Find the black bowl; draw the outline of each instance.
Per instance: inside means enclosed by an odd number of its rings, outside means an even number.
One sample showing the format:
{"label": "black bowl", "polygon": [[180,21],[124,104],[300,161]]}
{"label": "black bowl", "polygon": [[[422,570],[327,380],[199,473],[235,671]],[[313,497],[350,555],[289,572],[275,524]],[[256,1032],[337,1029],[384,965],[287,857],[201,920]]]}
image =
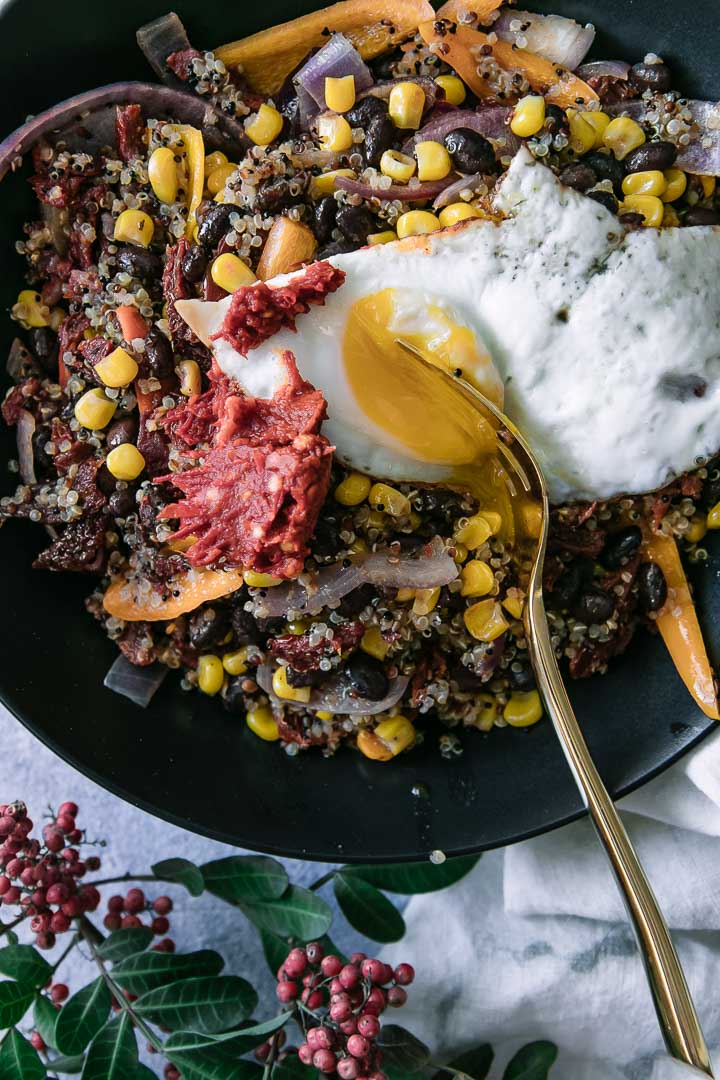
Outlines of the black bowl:
{"label": "black bowl", "polygon": [[[182,693],[172,675],[145,712],[101,686],[116,651],[83,611],[83,598],[92,588],[88,579],[31,570],[31,561],[43,541],[39,530],[19,521],[0,529],[0,556],[5,581],[1,634],[0,695],[21,721],[63,758],[124,798],[182,826],[242,846],[283,854],[334,861],[420,858],[436,848],[453,855],[505,844],[557,826],[580,813],[580,802],[550,724],[464,736],[464,755],[447,762],[438,755],[435,739],[391,765],[378,765],[346,750],[330,762],[311,752],[294,759],[253,737],[241,721],[224,713],[217,702]],[[150,76],[133,38],[136,27],[168,9],[163,0],[126,0],[121,4],[90,4],[85,0],[64,0],[61,17],[49,0],[15,0],[1,8],[0,29],[6,57],[4,93],[0,97],[0,132],[7,133],[29,114],[97,84]],[[628,791],[667,765],[715,726],[696,709],[658,640],[642,634],[607,677],[572,685],[572,698],[605,781],[616,795]],[[680,74],[679,83],[690,95],[717,97],[720,66],[712,33],[717,8],[713,0],[694,3],[691,15],[662,0],[607,0],[601,6],[588,2],[537,3],[532,7],[601,21],[596,54],[635,61],[650,50],[662,54]],[[208,0],[199,4],[181,1],[175,5],[195,42],[210,47],[317,7],[306,0],[267,0],[260,8]],[[22,268],[13,246],[33,205],[21,177],[3,181],[0,223],[0,306],[7,309],[17,293]],[[700,610],[709,612],[720,603],[718,551],[695,575]],[[711,653],[720,658],[720,629],[705,618]],[[0,347],[6,351],[13,332],[5,318],[0,325]],[[14,456],[13,437],[3,431],[5,457]]]}

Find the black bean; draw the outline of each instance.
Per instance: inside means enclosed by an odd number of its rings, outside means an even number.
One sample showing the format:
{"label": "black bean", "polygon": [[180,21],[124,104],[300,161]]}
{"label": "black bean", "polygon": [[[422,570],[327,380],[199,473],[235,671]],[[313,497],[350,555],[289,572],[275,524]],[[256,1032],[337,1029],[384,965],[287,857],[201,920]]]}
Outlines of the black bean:
{"label": "black bean", "polygon": [[234,714],[244,714],[247,708],[245,691],[243,689],[242,684],[245,680],[246,676],[241,676],[230,680],[223,698],[223,704],[226,710]]}
{"label": "black bean", "polygon": [[551,593],[550,600],[550,605],[553,609],[562,610],[567,610],[576,598],[582,588],[592,582],[593,572],[593,564],[591,560],[583,558],[578,558],[569,564],[556,583]]}
{"label": "black bean", "polygon": [[143,247],[133,245],[129,245],[120,249],[116,257],[118,266],[122,271],[144,282],[158,282],[162,275],[163,267],[161,258],[155,253]]}
{"label": "black bean", "polygon": [[668,592],[667,583],[663,571],[656,563],[645,562],[640,565],[637,576],[638,594],[638,600],[643,611],[648,612],[656,611],[663,607],[666,601]]}
{"label": "black bean", "polygon": [[596,175],[599,181],[609,180],[619,192],[625,172],[622,162],[616,160],[612,154],[606,154],[599,152],[591,152],[583,157],[583,164],[590,167]]}
{"label": "black bean", "polygon": [[[268,213],[277,213],[303,201],[305,190],[309,181],[308,175],[304,173],[298,173],[290,179],[279,177],[269,180],[262,184],[257,193],[255,204],[256,210]],[[291,187],[300,189],[293,193]]]}
{"label": "black bean", "polygon": [[325,244],[330,240],[332,232],[335,226],[335,222],[338,206],[336,200],[331,196],[325,196],[315,205],[313,210],[315,235],[321,244]]}
{"label": "black bean", "polygon": [[138,421],[136,416],[129,416],[113,422],[111,426],[107,429],[106,438],[106,446],[109,451],[124,443],[134,443],[137,437],[138,429]]}
{"label": "black bean", "polygon": [[597,177],[592,168],[583,163],[578,162],[567,166],[560,171],[559,178],[561,183],[578,191],[584,192],[597,183]]}
{"label": "black bean", "polygon": [[649,89],[655,91],[663,92],[671,88],[672,80],[672,74],[668,66],[663,63],[657,63],[651,64],[642,62],[634,65],[629,72],[629,80],[635,86],[644,90]]}
{"label": "black bean", "polygon": [[384,152],[392,147],[396,137],[397,130],[388,115],[374,117],[365,127],[365,139],[361,146],[366,163],[371,166],[378,166]]}
{"label": "black bean", "polygon": [[574,613],[576,617],[589,625],[602,623],[609,619],[615,608],[614,600],[598,586],[590,586],[581,593],[574,606]]}
{"label": "black bean", "polygon": [[371,602],[376,594],[375,590],[372,585],[366,583],[353,590],[344,597],[339,606],[338,611],[344,617],[352,617],[357,615],[365,609]]}
{"label": "black bean", "polygon": [[130,488],[125,488],[121,489],[117,489],[109,496],[108,503],[108,508],[112,516],[116,518],[126,518],[136,509],[136,501],[134,491]]}
{"label": "black bean", "polygon": [[37,471],[45,473],[49,471],[53,468],[53,459],[44,449],[45,445],[49,440],[49,436],[47,430],[41,428],[34,433],[32,437],[32,446],[34,463]]}
{"label": "black bean", "polygon": [[356,244],[364,244],[369,233],[375,230],[376,226],[375,218],[366,208],[359,206],[345,205],[338,210],[336,220],[337,226],[346,238]]}
{"label": "black bean", "polygon": [[610,569],[617,569],[637,552],[642,542],[642,533],[639,527],[635,525],[631,525],[611,534],[607,539],[602,555],[603,564]]}
{"label": "black bean", "polygon": [[382,55],[370,63],[370,67],[373,73],[376,82],[389,80],[395,78],[395,67],[401,57],[396,51],[391,53]]}
{"label": "black bean", "polygon": [[345,666],[345,672],[352,687],[360,696],[375,701],[380,700],[386,696],[389,684],[387,676],[381,663],[377,660],[362,652],[358,652],[352,655]]}
{"label": "black bean", "polygon": [[569,122],[566,113],[558,106],[551,104],[546,105],[544,126],[547,131],[554,136],[559,135],[569,136]]}
{"label": "black bean", "polygon": [[496,167],[496,160],[494,150],[488,140],[470,128],[459,128],[445,136],[444,144],[453,161],[454,166],[459,172],[467,174],[494,171]]}
{"label": "black bean", "polygon": [[696,206],[689,209],[684,218],[684,224],[688,226],[712,226],[720,224],[720,211],[707,207]]}
{"label": "black bean", "polygon": [[289,686],[297,688],[318,686],[327,677],[325,672],[317,670],[303,671],[299,671],[287,665],[285,669],[286,680]]}
{"label": "black bean", "polygon": [[193,647],[201,650],[211,648],[220,642],[227,634],[230,628],[230,621],[227,609],[208,607],[196,613],[191,617],[188,628],[188,635],[190,643]]}
{"label": "black bean", "polygon": [[478,691],[482,689],[482,678],[476,674],[462,664],[458,664],[456,667],[452,668],[449,674],[450,679],[456,683],[460,692],[471,693]]}
{"label": "black bean", "polygon": [[654,141],[645,143],[629,153],[624,160],[623,164],[627,173],[632,173],[651,170],[663,171],[673,166],[677,157],[677,148],[673,143],[666,141]]}
{"label": "black bean", "polygon": [[420,491],[421,505],[421,514],[436,517],[447,522],[458,515],[461,496],[451,491],[440,488],[430,488]]}
{"label": "black bean", "polygon": [[262,637],[260,629],[254,616],[244,609],[244,604],[249,598],[246,588],[242,592],[242,600],[233,607],[231,615],[231,622],[235,641],[237,645],[257,644]]}
{"label": "black bean", "polygon": [[320,248],[315,256],[317,261],[329,258],[339,254],[343,254],[355,250],[357,245],[345,239],[333,241]]}
{"label": "black bean", "polygon": [[519,670],[515,670],[511,665],[508,674],[511,689],[522,692],[526,692],[535,688],[536,682],[534,674],[531,667],[523,667]]}
{"label": "black bean", "polygon": [[708,508],[714,507],[720,500],[720,475],[713,478],[713,474],[720,473],[720,459],[716,458],[707,463],[706,467],[708,474],[708,479],[704,482],[701,498],[702,505]]}
{"label": "black bean", "polygon": [[321,517],[317,523],[311,545],[313,555],[326,556],[335,555],[340,547],[339,527],[336,519],[329,517]]}
{"label": "black bean", "polygon": [[183,258],[181,266],[182,273],[187,282],[196,283],[203,279],[207,266],[208,258],[207,254],[200,245],[193,245],[186,253]]}
{"label": "black bean", "polygon": [[232,204],[213,203],[203,216],[202,221],[198,228],[198,242],[209,251],[215,249],[229,230],[229,220],[232,213],[236,212],[236,207]]}
{"label": "black bean", "polygon": [[587,191],[587,196],[603,206],[612,213],[616,213],[618,208],[618,201],[611,192],[603,190]]}
{"label": "black bean", "polygon": [[345,115],[351,127],[365,128],[371,121],[388,117],[388,107],[385,101],[373,95],[369,95],[362,99],[351,109]]}
{"label": "black bean", "polygon": [[28,344],[31,351],[34,356],[46,371],[53,371],[57,368],[58,352],[58,337],[55,331],[48,327],[38,327],[28,330]]}
{"label": "black bean", "polygon": [[145,345],[144,356],[153,375],[158,378],[163,378],[171,375],[174,369],[174,363],[172,346],[168,338],[157,326],[153,325],[148,332],[145,339]]}

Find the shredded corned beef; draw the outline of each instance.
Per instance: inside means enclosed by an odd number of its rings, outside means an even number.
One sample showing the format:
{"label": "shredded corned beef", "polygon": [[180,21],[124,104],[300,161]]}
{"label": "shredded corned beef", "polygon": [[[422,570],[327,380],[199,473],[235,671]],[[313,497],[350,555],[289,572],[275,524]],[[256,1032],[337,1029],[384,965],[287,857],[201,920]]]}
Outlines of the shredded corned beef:
{"label": "shredded corned beef", "polygon": [[303,673],[319,669],[322,659],[341,654],[358,646],[365,630],[364,624],[359,621],[334,626],[333,639],[324,638],[319,642],[313,642],[312,635],[308,632],[301,635],[286,634],[272,639],[269,643],[269,652],[274,658],[285,660],[293,670]]}
{"label": "shredded corned beef", "polygon": [[147,151],[144,142],[145,124],[143,119],[141,106],[137,104],[131,104],[124,106],[117,106],[115,126],[116,134],[116,142],[120,156],[126,162],[142,156]]}
{"label": "shredded corned beef", "polygon": [[241,287],[235,292],[220,330],[212,336],[212,341],[223,337],[243,356],[282,329],[296,330],[296,316],[306,313],[312,304],[323,304],[327,295],[337,290],[344,281],[345,273],[327,262],[321,261],[306,268],[304,272],[283,286],[269,286],[263,282]]}
{"label": "shredded corned beef", "polygon": [[188,81],[192,75],[192,61],[195,59],[202,59],[203,54],[197,50],[192,48],[188,48],[168,55],[165,61],[166,66],[182,81]]}
{"label": "shredded corned beef", "polygon": [[162,279],[163,297],[167,306],[167,319],[174,348],[197,360],[205,368],[209,361],[209,352],[176,310],[175,302],[180,299],[187,299],[194,296],[193,288],[185,277],[182,267],[183,260],[190,246],[186,238],[180,238],[177,243],[168,246],[166,250],[166,261]]}

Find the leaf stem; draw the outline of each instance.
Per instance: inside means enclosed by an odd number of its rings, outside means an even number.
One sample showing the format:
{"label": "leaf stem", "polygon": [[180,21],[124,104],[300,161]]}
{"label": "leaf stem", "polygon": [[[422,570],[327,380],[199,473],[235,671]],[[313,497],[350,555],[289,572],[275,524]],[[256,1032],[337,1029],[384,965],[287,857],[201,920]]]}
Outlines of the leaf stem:
{"label": "leaf stem", "polygon": [[17,926],[24,921],[27,916],[25,914],[21,914],[9,923],[0,925],[0,937],[1,937],[9,933]]}
{"label": "leaf stem", "polygon": [[80,939],[80,934],[79,931],[71,936],[71,939],[68,945],[64,950],[58,960],[52,965],[51,972],[53,976],[67,956],[78,943]]}
{"label": "leaf stem", "polygon": [[94,880],[88,883],[95,887],[111,884],[120,884],[132,881],[149,882],[154,882],[169,881],[169,879],[160,878],[153,875],[143,874],[126,873],[125,875],[117,877],[112,877]]}
{"label": "leaf stem", "polygon": [[309,886],[309,890],[315,892],[331,881],[337,873],[337,869],[332,869],[322,876]]}
{"label": "leaf stem", "polygon": [[263,1075],[262,1080],[270,1080],[271,1071],[276,1058],[279,1047],[278,1044],[278,1038],[279,1032],[275,1032],[271,1037],[269,1041],[270,1045],[270,1050],[267,1058],[264,1064]]}

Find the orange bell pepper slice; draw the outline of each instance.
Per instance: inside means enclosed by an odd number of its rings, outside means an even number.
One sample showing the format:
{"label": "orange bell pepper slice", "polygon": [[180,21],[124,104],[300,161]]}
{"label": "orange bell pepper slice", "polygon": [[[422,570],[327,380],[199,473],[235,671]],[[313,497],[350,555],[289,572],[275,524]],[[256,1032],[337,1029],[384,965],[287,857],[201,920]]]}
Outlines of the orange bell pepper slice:
{"label": "orange bell pepper slice", "polygon": [[691,695],[705,715],[717,721],[720,717],[713,674],[686,576],[674,538],[658,533],[652,533],[644,540],[643,551],[646,559],[655,563],[662,569],[668,586],[668,598],[663,608],[658,612],[656,624],[678,672]]}
{"label": "orange bell pepper slice", "polygon": [[243,569],[215,570],[200,567],[190,569],[185,576],[173,581],[171,594],[166,600],[156,603],[157,595],[151,592],[141,594],[133,590],[131,583],[124,579],[113,582],[106,591],[103,598],[103,606],[110,615],[125,621],[158,621],[171,620],[198,607],[202,603],[216,599],[240,588],[243,583]]}
{"label": "orange bell pepper slice", "polygon": [[147,336],[149,328],[148,323],[135,306],[129,305],[125,305],[118,307],[115,314],[119,323],[125,340],[130,342],[137,338],[143,339]]}

